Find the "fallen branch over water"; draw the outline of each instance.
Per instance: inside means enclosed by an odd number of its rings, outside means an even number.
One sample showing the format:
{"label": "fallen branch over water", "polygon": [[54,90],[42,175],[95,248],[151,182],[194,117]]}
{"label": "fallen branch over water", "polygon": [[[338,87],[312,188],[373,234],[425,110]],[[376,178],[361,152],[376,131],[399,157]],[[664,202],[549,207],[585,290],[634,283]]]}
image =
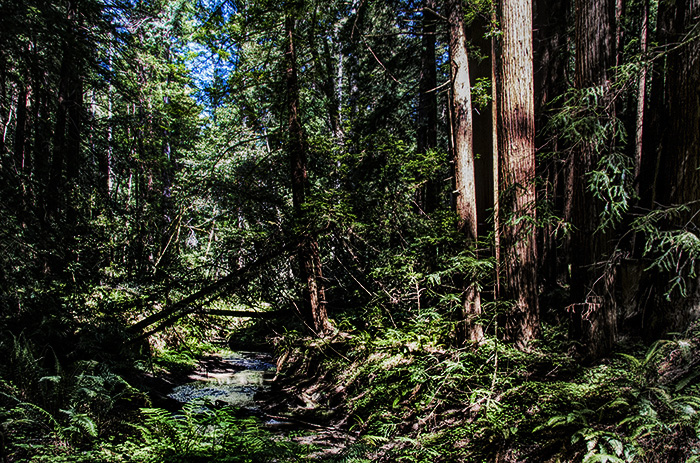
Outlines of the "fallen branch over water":
{"label": "fallen branch over water", "polygon": [[[300,242],[299,238],[281,245],[273,251],[242,267],[233,271],[224,277],[160,311],[154,313],[134,324],[129,330],[133,333],[141,333],[127,341],[127,345],[138,342],[171,325],[184,316],[194,313],[211,314],[216,311],[201,308],[206,304],[218,299],[227,294],[234,288],[242,286],[252,280],[257,274],[261,268],[277,258],[296,250]],[[239,316],[259,316],[264,313],[275,313],[269,317],[280,315],[280,311],[270,312],[239,311],[246,315],[234,315],[237,311],[218,311],[220,312],[234,312],[220,315]],[[143,330],[158,323],[156,327],[144,332]]]}

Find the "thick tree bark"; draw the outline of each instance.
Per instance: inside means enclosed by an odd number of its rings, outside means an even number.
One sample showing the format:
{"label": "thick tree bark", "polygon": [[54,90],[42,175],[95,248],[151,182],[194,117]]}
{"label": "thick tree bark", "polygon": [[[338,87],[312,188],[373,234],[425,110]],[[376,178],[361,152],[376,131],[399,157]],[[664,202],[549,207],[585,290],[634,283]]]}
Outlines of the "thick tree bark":
{"label": "thick tree bark", "polygon": [[[477,237],[477,220],[473,141],[472,111],[469,66],[461,0],[446,0],[446,10],[449,27],[449,46],[451,81],[451,98],[452,144],[454,152],[455,197],[456,211],[460,221],[459,226],[466,236],[467,244],[475,248]],[[459,334],[466,340],[480,342],[483,338],[483,328],[476,319],[481,315],[481,297],[476,282],[467,282],[462,316],[463,322],[463,333]]]}
{"label": "thick tree bark", "polygon": [[532,20],[532,0],[505,0],[501,3],[499,17],[502,30],[498,57],[499,77],[497,83],[499,165],[500,169],[499,214],[501,257],[501,268],[505,277],[502,282],[501,299],[511,300],[514,304],[506,318],[506,338],[516,343],[517,348],[526,349],[539,332],[539,318],[537,284],[536,197],[535,186],[534,103]]}
{"label": "thick tree bark", "polygon": [[[298,225],[304,228],[308,228],[307,212],[304,208],[309,184],[307,169],[307,147],[300,112],[299,93],[296,58],[294,42],[295,18],[289,15],[285,19],[285,29],[287,41],[285,50],[288,124],[288,139],[287,148],[290,162],[293,206]],[[321,337],[331,330],[327,315],[319,246],[316,237],[309,231],[305,231],[298,252],[300,276],[305,285],[304,296],[304,317],[312,330]]]}
{"label": "thick tree bark", "polygon": [[[572,315],[572,336],[580,341],[585,349],[584,355],[590,359],[598,358],[609,352],[616,340],[617,318],[615,302],[612,294],[615,276],[613,267],[607,263],[611,249],[610,238],[605,230],[598,230],[602,205],[587,186],[586,175],[597,166],[601,152],[595,148],[595,141],[584,139],[576,147],[573,158],[571,222],[574,228],[571,244],[571,303],[569,307]],[[578,90],[593,87],[602,87],[604,94],[608,95],[616,57],[615,44],[615,0],[576,0],[576,52],[575,85]],[[607,111],[614,112],[611,101],[606,103]]]}
{"label": "thick tree bark", "polygon": [[[543,129],[548,123],[552,108],[552,102],[566,91],[568,78],[567,69],[569,38],[567,32],[567,22],[571,9],[569,3],[556,0],[535,0],[533,12],[534,18],[533,43],[534,55],[535,117],[535,146],[539,153],[555,153],[551,156],[543,156],[537,166],[539,178],[545,180],[538,187],[538,202],[547,201],[555,212],[563,217],[567,202],[571,200],[566,187],[567,170],[559,155],[563,147],[556,133],[546,133]],[[557,236],[557,223],[547,223],[542,226],[538,238],[539,284],[545,291],[564,286],[568,275],[568,238]]]}
{"label": "thick tree bark", "polygon": [[[669,53],[666,63],[664,86],[664,107],[655,109],[663,109],[665,116],[665,125],[662,133],[660,157],[663,167],[660,171],[661,175],[658,192],[658,201],[664,205],[691,203],[700,199],[700,176],[697,172],[700,168],[700,101],[698,96],[700,87],[700,38],[697,31],[690,31],[693,27],[697,28],[698,13],[700,15],[700,0],[685,0],[672,4],[668,1],[661,2],[659,15],[665,23],[661,25],[665,30],[666,47],[673,48]],[[700,220],[696,214],[700,208],[698,204],[694,204],[680,221],[685,222],[692,221],[695,226],[700,225]]]}
{"label": "thick tree bark", "polygon": [[612,74],[616,56],[614,30],[615,32],[615,16],[616,2],[612,0],[597,1],[591,0],[577,0],[575,5],[576,9],[575,15],[576,21],[576,49],[575,86],[580,89],[608,84],[612,81]]}
{"label": "thick tree bark", "polygon": [[[421,70],[419,82],[418,120],[417,135],[417,150],[420,155],[437,147],[437,76],[435,47],[436,43],[436,22],[437,18],[434,13],[436,9],[436,0],[424,0],[424,6],[422,16],[422,33]],[[430,214],[438,207],[438,186],[435,178],[425,178],[417,191],[416,202],[420,211]]]}
{"label": "thick tree bark", "polygon": [[[485,236],[493,229],[488,219],[492,212],[494,205],[494,179],[493,172],[494,168],[492,102],[488,102],[483,108],[476,108],[472,111],[473,131],[473,146],[474,158],[476,203],[478,224],[478,236]],[[479,60],[470,62],[470,79],[473,85],[480,79],[492,79],[492,41],[487,35],[491,26],[490,20],[481,16],[476,16],[469,27],[471,34],[470,46],[477,49],[481,56]]]}
{"label": "thick tree bark", "polygon": [[[665,61],[656,69],[659,73],[654,76],[651,113],[657,113],[656,145],[645,143],[644,154],[648,159],[646,168],[651,165],[655,167],[656,177],[652,184],[641,185],[643,191],[647,191],[648,204],[653,208],[685,204],[688,209],[666,226],[672,229],[682,229],[700,235],[700,112],[700,38],[697,25],[700,12],[700,0],[685,0],[673,2],[667,0],[659,3],[658,22],[658,42],[668,50]],[[693,320],[698,318],[700,311],[700,282],[696,279],[688,282],[685,297],[677,292],[671,294],[671,300],[667,301],[663,296],[666,289],[665,282],[677,275],[664,275],[644,287],[653,288],[653,297],[645,296],[640,302],[651,299],[652,303],[647,311],[650,320],[643,326],[647,335],[655,335],[660,332],[671,330],[682,330]]]}

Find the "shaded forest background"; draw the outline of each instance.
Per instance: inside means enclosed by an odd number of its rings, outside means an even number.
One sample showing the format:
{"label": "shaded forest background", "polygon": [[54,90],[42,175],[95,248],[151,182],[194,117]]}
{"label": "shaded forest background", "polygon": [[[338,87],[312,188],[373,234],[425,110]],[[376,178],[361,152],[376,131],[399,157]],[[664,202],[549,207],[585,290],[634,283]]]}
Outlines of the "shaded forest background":
{"label": "shaded forest background", "polygon": [[124,445],[155,446],[123,423],[150,422],[138,411],[148,403],[130,377],[154,355],[201,351],[212,339],[253,340],[276,346],[290,377],[326,385],[326,398],[366,440],[342,461],[523,461],[695,461],[700,451],[697,318],[700,301],[697,266],[700,249],[700,4],[695,0],[457,1],[237,1],[1,0],[0,5],[0,351],[7,360],[0,368],[3,459],[30,462],[35,451],[47,458],[96,458],[112,461],[145,461],[174,454],[144,451],[138,458]]}

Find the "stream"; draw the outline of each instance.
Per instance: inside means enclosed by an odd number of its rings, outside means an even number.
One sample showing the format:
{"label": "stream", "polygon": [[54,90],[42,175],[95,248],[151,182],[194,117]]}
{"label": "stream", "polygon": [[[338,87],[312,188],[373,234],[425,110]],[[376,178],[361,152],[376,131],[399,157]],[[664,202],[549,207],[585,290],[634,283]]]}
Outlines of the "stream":
{"label": "stream", "polygon": [[197,370],[188,378],[193,381],[176,386],[168,396],[182,403],[186,403],[196,399],[207,399],[218,406],[234,406],[242,408],[254,413],[259,411],[259,405],[254,397],[259,393],[269,391],[271,381],[275,374],[276,367],[270,354],[259,352],[239,351],[224,354],[220,356],[211,356],[200,360]]}
{"label": "stream", "polygon": [[276,367],[273,356],[269,353],[250,351],[234,351],[211,355],[200,360],[197,369],[188,377],[187,381],[173,387],[167,397],[183,404],[195,400],[204,399],[219,407],[233,406],[239,408],[243,414],[257,416],[262,419],[261,425],[285,435],[295,434],[292,440],[302,444],[315,446],[319,450],[315,456],[319,459],[340,454],[356,437],[337,428],[323,426],[294,418],[294,408],[290,406],[289,415],[279,416],[268,414],[270,395],[271,383],[276,374]]}

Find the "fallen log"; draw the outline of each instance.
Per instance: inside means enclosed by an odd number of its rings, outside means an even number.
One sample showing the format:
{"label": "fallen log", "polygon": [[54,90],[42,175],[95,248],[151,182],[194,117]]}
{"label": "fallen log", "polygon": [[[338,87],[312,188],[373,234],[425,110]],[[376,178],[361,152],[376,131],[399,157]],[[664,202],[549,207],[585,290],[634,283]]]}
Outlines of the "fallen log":
{"label": "fallen log", "polygon": [[[235,287],[243,285],[253,279],[257,272],[265,265],[275,259],[296,249],[300,242],[299,237],[293,241],[287,242],[273,251],[236,270],[179,301],[159,311],[148,316],[132,325],[129,330],[136,335],[125,343],[129,345],[140,341],[168,326],[172,325],[177,320],[188,314],[201,312],[203,305],[218,299]],[[159,322],[156,327],[144,332],[143,330]]]}
{"label": "fallen log", "polygon": [[272,319],[280,316],[286,313],[285,311],[269,311],[265,312],[253,311],[224,310],[214,309],[209,309],[205,310],[200,310],[195,312],[197,313],[207,315],[228,316],[232,317],[249,318],[255,318]]}

